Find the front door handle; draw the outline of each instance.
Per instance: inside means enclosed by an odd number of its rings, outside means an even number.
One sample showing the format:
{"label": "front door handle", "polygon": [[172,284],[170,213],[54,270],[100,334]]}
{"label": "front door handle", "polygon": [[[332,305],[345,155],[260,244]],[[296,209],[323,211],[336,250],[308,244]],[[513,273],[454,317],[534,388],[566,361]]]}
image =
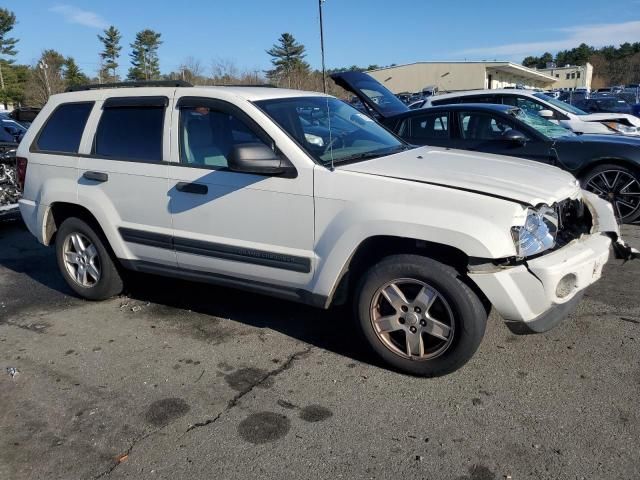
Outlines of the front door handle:
{"label": "front door handle", "polygon": [[176,184],[176,189],[181,192],[194,194],[205,195],[208,193],[208,189],[207,185],[200,184],[196,183],[180,182]]}
{"label": "front door handle", "polygon": [[92,171],[88,171],[83,173],[83,178],[101,183],[107,182],[108,180],[108,175],[107,173]]}

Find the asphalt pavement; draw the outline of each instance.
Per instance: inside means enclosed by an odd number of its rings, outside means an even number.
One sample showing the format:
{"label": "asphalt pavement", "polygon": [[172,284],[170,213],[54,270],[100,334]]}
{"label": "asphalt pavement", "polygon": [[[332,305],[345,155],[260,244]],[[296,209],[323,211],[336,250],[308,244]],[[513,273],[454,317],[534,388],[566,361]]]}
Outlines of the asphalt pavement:
{"label": "asphalt pavement", "polygon": [[[266,479],[405,478],[475,480],[516,479],[640,479],[640,299],[640,262],[611,261],[599,283],[589,289],[577,312],[556,329],[541,335],[514,336],[494,313],[490,317],[484,342],[471,362],[460,371],[438,379],[414,378],[389,370],[358,344],[347,309],[324,311],[229,289],[140,275],[131,276],[126,295],[96,304],[76,298],[59,277],[53,251],[36,243],[19,222],[0,223],[0,479]],[[626,238],[640,248],[640,226],[625,227]]]}

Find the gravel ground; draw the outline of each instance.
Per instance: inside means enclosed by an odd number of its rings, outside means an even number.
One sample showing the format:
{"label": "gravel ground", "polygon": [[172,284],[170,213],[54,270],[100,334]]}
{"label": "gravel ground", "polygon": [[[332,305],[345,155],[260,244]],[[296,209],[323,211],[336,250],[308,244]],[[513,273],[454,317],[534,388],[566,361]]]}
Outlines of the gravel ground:
{"label": "gravel ground", "polygon": [[[17,221],[0,226],[0,479],[71,479],[112,478],[153,479],[414,478],[470,480],[515,479],[640,479],[640,416],[637,409],[640,386],[640,303],[638,299],[640,262],[611,261],[602,280],[591,288],[577,312],[559,327],[543,335],[515,336],[492,313],[483,344],[473,360],[462,370],[441,379],[411,378],[386,369],[353,341],[354,333],[345,310],[324,311],[231,290],[147,276],[136,276],[127,295],[101,303],[90,303],[75,298],[59,277],[52,250],[39,246]],[[628,241],[640,248],[640,225],[624,229]],[[15,367],[19,372],[13,379],[5,369]]]}

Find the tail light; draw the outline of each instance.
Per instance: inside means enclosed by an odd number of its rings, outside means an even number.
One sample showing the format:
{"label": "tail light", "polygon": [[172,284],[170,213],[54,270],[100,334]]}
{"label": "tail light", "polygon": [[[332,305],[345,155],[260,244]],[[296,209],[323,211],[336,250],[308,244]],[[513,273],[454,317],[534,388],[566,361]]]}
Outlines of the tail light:
{"label": "tail light", "polygon": [[16,157],[16,178],[19,190],[22,192],[24,192],[28,161],[27,158],[21,157]]}

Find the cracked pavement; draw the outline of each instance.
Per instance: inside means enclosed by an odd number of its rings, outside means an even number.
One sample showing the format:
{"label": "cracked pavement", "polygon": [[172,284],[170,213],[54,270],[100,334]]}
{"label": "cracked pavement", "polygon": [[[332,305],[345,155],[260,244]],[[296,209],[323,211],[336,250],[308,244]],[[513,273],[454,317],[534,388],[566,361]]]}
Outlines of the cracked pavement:
{"label": "cracked pavement", "polygon": [[[324,311],[238,291],[142,275],[132,276],[127,295],[96,304],[74,298],[59,276],[52,250],[39,246],[17,221],[0,226],[0,479],[175,479],[389,478],[393,477],[467,480],[640,478],[640,416],[637,408],[640,389],[640,303],[638,299],[640,263],[612,261],[599,284],[590,288],[578,311],[565,324],[543,335],[514,336],[494,314],[490,319],[484,341],[472,362],[455,374],[432,380],[404,376],[384,368],[357,344],[347,309]],[[626,239],[640,248],[640,225],[625,228]],[[15,366],[19,372],[14,379],[5,370]]]}

